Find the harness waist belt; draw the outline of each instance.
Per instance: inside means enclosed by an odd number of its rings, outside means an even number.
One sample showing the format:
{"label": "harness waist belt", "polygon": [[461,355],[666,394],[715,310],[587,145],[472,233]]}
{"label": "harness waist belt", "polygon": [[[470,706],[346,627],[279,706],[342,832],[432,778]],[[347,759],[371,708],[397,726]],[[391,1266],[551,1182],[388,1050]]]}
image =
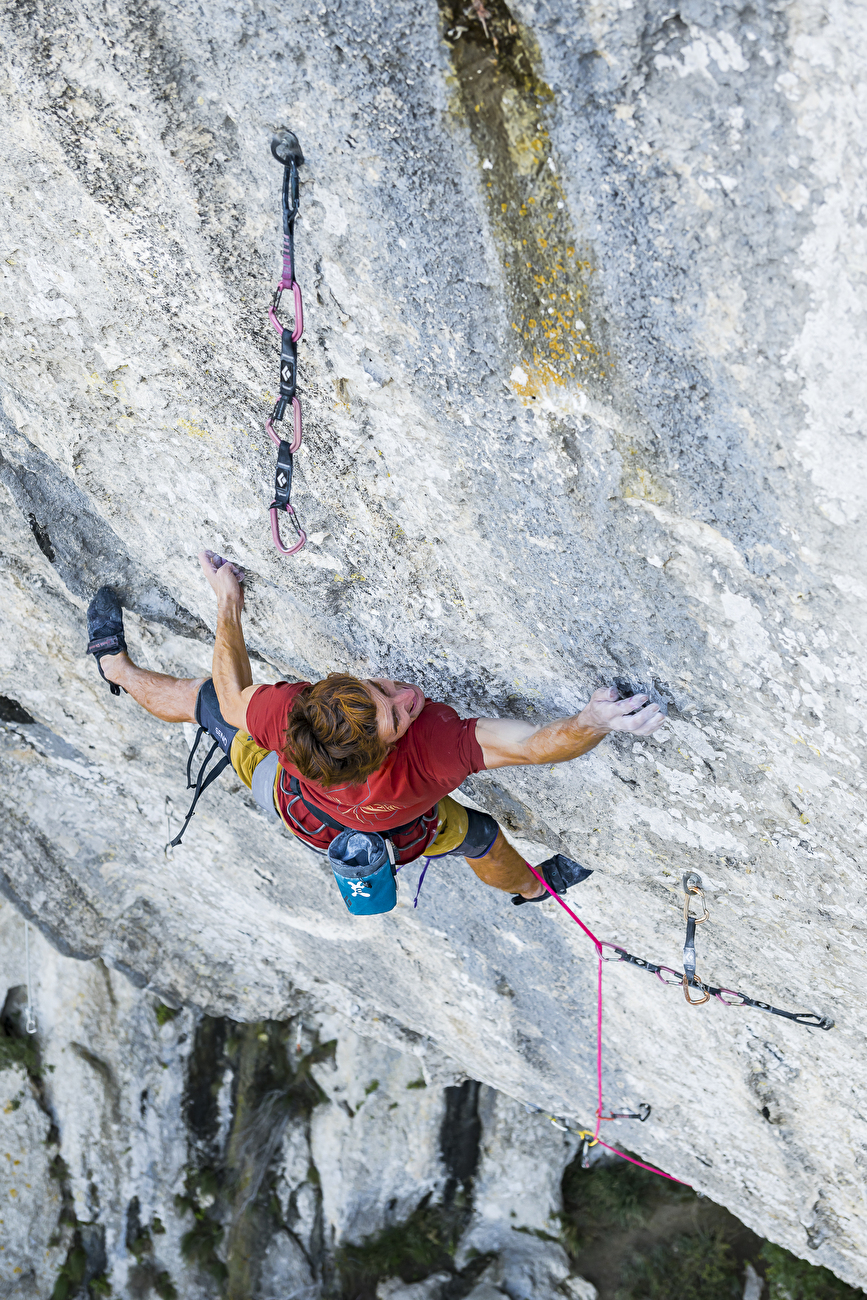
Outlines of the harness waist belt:
{"label": "harness waist belt", "polygon": [[[312,804],[303,796],[298,777],[290,776],[289,783],[292,794],[298,797],[307,809],[314,815],[318,817],[327,825],[333,829],[340,831],[347,830],[359,832],[360,828],[347,826],[332,817],[322,809]],[[391,838],[396,834],[407,833],[421,818],[416,818],[404,825],[377,832],[385,838]]]}

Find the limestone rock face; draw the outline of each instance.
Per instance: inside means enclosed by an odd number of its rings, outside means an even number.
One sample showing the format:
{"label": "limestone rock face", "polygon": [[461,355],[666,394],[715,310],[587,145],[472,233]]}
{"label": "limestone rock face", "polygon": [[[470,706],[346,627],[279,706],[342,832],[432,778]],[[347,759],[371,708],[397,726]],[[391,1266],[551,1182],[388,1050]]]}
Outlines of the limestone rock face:
{"label": "limestone rock face", "polygon": [[[552,0],[474,5],[273,4],[24,3],[3,15],[2,407],[1,889],[60,951],[124,973],[150,996],[244,1022],[291,1017],[302,998],[382,1042],[586,1125],[595,1113],[596,968],[591,944],[553,902],[518,910],[484,889],[459,859],[431,868],[419,904],[362,922],[349,917],[321,863],[260,815],[239,783],[223,778],[170,861],[162,847],[183,811],[184,736],[109,693],[84,652],[83,607],[102,581],[123,591],[131,651],[144,665],[192,676],[208,672],[214,605],[193,558],[203,544],[239,559],[251,574],[245,621],[258,680],[316,676],[334,668],[412,680],[465,714],[544,718],[575,711],[599,684],[644,685],[669,708],[669,725],[648,744],[612,739],[575,764],[475,776],[464,794],[499,817],[530,856],[562,849],[595,870],[570,896],[593,931],[646,960],[680,969],[682,872],[703,875],[712,916],[699,930],[699,975],[781,1008],[834,1018],[830,1033],[717,1001],[698,1009],[636,967],[605,968],[605,1106],[653,1106],[649,1122],[610,1125],[618,1140],[723,1203],[760,1233],[864,1285],[863,956],[863,614],[864,382],[862,176],[864,7],[850,2],[583,6]],[[296,459],[295,505],[311,540],[298,558],[280,560],[268,537],[274,454],[262,425],[276,394],[277,342],[264,313],[279,267],[279,169],[267,151],[272,129],[294,128],[305,150],[297,242],[307,328],[299,353],[306,440]],[[70,1048],[55,1074],[109,1086]],[[98,1141],[107,1168],[129,1141],[109,1117]],[[332,1214],[350,1231],[358,1207],[336,1182]],[[88,1200],[85,1152],[69,1165],[76,1206]],[[423,1148],[398,1198],[431,1175]],[[147,1038],[129,1001],[128,1052]],[[74,1016],[98,1016],[92,979]],[[379,1153],[396,1179],[396,1150]]]}
{"label": "limestone rock face", "polygon": [[[434,1268],[417,1285],[386,1277],[378,1287],[389,1300],[437,1300],[482,1289],[518,1300],[556,1300],[564,1294],[594,1300],[592,1284],[570,1275],[567,1256],[556,1240],[562,1174],[578,1141],[496,1090],[472,1081],[455,1084],[449,1061],[431,1049],[401,1052],[353,1031],[343,1018],[299,999],[287,1021],[240,1025],[185,1009],[175,1014],[100,961],[82,962],[61,956],[40,936],[32,946],[37,1035],[0,1040],[29,1044],[28,1069],[0,1069],[1,1297],[50,1297],[62,1269],[85,1286],[101,1279],[118,1295],[176,1294],[187,1300],[314,1300],[334,1295],[342,1253],[413,1221],[425,1244],[449,1231],[457,1247],[451,1271]],[[0,975],[7,1023],[24,990],[23,924],[11,905],[0,907]]]}

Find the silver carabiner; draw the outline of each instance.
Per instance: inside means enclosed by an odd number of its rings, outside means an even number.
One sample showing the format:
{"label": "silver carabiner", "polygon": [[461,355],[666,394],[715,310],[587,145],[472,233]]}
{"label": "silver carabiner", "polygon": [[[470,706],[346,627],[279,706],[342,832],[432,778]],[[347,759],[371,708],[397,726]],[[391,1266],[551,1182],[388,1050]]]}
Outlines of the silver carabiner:
{"label": "silver carabiner", "polygon": [[682,882],[685,898],[683,913],[683,918],[686,923],[690,918],[690,908],[692,899],[696,897],[700,898],[704,915],[692,917],[698,925],[709,918],[709,914],[701,876],[695,872],[683,873]]}

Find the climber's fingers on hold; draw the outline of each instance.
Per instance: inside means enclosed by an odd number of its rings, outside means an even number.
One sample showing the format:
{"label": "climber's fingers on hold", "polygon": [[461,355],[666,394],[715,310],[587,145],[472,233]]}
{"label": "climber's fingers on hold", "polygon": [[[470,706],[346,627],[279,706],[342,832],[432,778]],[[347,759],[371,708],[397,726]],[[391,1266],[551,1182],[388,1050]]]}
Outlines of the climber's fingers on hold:
{"label": "climber's fingers on hold", "polygon": [[211,550],[203,550],[198,557],[202,569],[212,588],[219,597],[243,597],[241,585],[246,575],[242,569]]}
{"label": "climber's fingers on hold", "polygon": [[[658,705],[654,703],[649,703],[638,711],[622,719],[617,729],[636,735],[643,736],[653,734],[665,722],[666,717]],[[627,703],[633,703],[647,697],[634,697],[633,701]]]}
{"label": "climber's fingers on hold", "polygon": [[225,565],[229,568],[239,582],[243,582],[246,577],[245,571],[239,566],[210,550],[206,550],[200,554],[199,558],[203,568],[206,572],[215,572]]}

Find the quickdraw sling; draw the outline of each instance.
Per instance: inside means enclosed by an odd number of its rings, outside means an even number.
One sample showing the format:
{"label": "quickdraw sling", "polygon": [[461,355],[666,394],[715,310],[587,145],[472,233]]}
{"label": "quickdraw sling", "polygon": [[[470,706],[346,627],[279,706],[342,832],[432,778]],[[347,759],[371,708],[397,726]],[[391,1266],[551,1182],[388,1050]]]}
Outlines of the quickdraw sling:
{"label": "quickdraw sling", "polygon": [[[650,1114],[650,1105],[641,1103],[637,1112],[606,1112],[603,1103],[602,1042],[602,989],[603,963],[610,961],[619,961],[635,965],[656,975],[665,983],[682,985],[687,1002],[692,1006],[701,1005],[715,995],[725,1006],[746,1005],[767,1011],[808,1027],[828,1030],[834,1027],[834,1019],[809,1012],[787,1012],[733,990],[718,988],[703,984],[695,975],[695,927],[709,917],[700,876],[692,871],[683,876],[683,886],[686,897],[684,912],[687,928],[684,949],[684,972],[678,972],[634,956],[618,945],[599,939],[564,901],[530,863],[525,864],[550,895],[590,939],[596,950],[598,971],[597,976],[596,1058],[597,1093],[596,1122],[593,1130],[573,1130],[566,1121],[548,1116],[556,1126],[575,1133],[582,1138],[581,1165],[589,1168],[591,1147],[600,1145],[630,1163],[675,1182],[682,1182],[670,1174],[637,1160],[604,1141],[599,1135],[602,1122],[620,1119],[637,1119],[644,1122]],[[698,917],[691,915],[690,904],[695,896],[701,899],[703,915]],[[690,997],[690,988],[696,988],[704,995],[700,1000]],[[604,948],[617,954],[611,957],[605,955]]]}
{"label": "quickdraw sling", "polygon": [[[303,333],[303,307],[300,287],[295,279],[294,248],[294,224],[299,208],[299,190],[298,167],[305,161],[297,137],[289,130],[274,136],[271,142],[271,154],[284,168],[282,191],[282,219],[283,227],[282,274],[268,311],[269,320],[281,339],[279,378],[279,397],[264,427],[277,449],[274,498],[269,509],[273,544],[282,555],[294,555],[306,544],[306,536],[291,504],[293,457],[300,447],[302,439],[301,407],[297,394],[297,345]],[[277,315],[283,292],[292,290],[294,316],[292,329],[283,325]],[[289,548],[284,545],[280,534],[279,513],[288,514],[299,540]],[[273,425],[282,422],[290,404],[293,416],[293,431],[291,441],[281,437]]]}

